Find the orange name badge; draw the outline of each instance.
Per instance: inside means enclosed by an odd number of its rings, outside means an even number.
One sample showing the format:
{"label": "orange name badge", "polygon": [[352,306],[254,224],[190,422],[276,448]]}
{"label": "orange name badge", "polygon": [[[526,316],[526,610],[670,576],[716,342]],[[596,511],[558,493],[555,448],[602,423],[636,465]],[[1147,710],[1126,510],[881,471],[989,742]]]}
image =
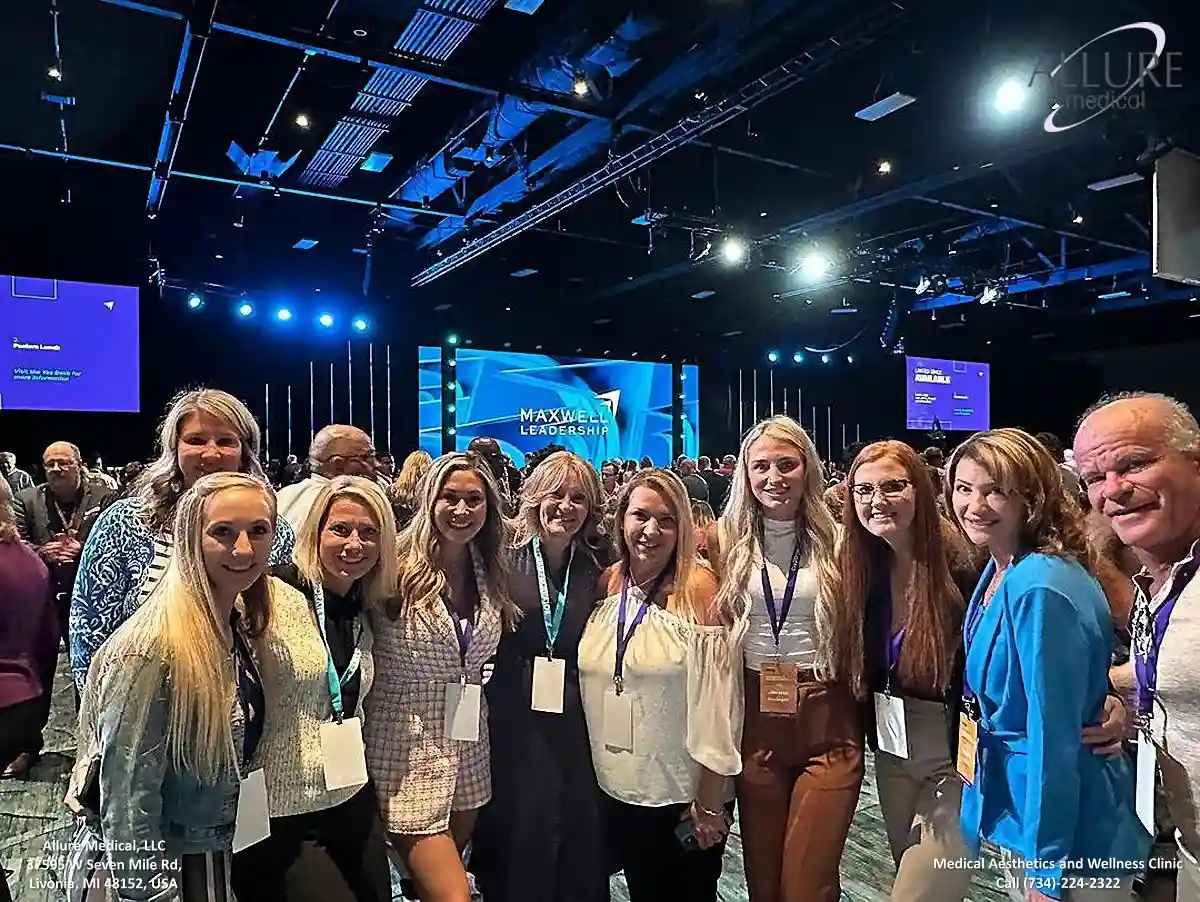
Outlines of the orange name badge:
{"label": "orange name badge", "polygon": [[761,665],[760,678],[760,713],[785,716],[795,716],[797,708],[797,667],[794,663],[774,662],[765,662]]}
{"label": "orange name badge", "polygon": [[978,739],[978,723],[964,712],[960,712],[956,769],[960,777],[968,786],[975,783]]}

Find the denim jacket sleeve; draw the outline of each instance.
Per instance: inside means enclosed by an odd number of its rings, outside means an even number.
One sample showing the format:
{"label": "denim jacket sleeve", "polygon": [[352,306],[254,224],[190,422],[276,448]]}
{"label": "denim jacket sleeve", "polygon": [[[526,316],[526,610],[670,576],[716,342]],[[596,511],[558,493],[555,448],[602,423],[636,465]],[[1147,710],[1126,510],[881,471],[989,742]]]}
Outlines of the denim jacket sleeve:
{"label": "denim jacket sleeve", "polygon": [[[167,745],[168,688],[166,664],[135,655],[117,660],[104,676],[98,700],[97,725],[100,765],[101,826],[105,849],[116,882],[118,902],[172,902],[179,897],[180,878],[176,863],[165,859],[166,851],[162,821],[163,809],[163,788],[169,764]],[[144,862],[153,855],[164,856],[156,871],[146,871]],[[167,889],[151,886],[149,879],[136,879],[150,876],[169,878]]]}

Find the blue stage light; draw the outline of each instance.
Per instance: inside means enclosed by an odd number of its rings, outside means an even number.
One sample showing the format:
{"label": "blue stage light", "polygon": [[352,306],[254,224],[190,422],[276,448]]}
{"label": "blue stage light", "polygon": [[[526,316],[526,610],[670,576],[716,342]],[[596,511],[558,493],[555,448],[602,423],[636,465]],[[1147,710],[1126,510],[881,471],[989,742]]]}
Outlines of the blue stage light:
{"label": "blue stage light", "polygon": [[334,319],[332,315],[327,313],[324,313],[319,316],[318,321],[320,325],[327,328],[332,326],[334,323]]}
{"label": "blue stage light", "polygon": [[242,303],[237,309],[238,315],[242,317],[248,317],[252,315],[253,311],[253,306],[248,303]]}
{"label": "blue stage light", "polygon": [[195,310],[200,309],[203,305],[203,298],[198,294],[193,293],[189,295],[187,302],[189,309]]}
{"label": "blue stage light", "polygon": [[779,352],[772,350],[767,353],[767,358],[768,362],[773,363],[778,362],[779,358]]}
{"label": "blue stage light", "polygon": [[446,338],[446,344],[453,346],[459,344],[459,337],[455,334],[449,334]]}
{"label": "blue stage light", "polygon": [[354,329],[360,332],[365,332],[368,328],[368,321],[361,317],[355,319],[352,324]]}
{"label": "blue stage light", "polygon": [[804,358],[804,353],[797,351],[792,355],[793,363],[799,364],[803,362]]}
{"label": "blue stage light", "polygon": [[290,310],[286,308],[282,308],[276,311],[276,317],[281,321],[290,321],[292,314]]}
{"label": "blue stage light", "polygon": [[830,358],[828,354],[821,354],[821,363],[826,364],[829,362]]}

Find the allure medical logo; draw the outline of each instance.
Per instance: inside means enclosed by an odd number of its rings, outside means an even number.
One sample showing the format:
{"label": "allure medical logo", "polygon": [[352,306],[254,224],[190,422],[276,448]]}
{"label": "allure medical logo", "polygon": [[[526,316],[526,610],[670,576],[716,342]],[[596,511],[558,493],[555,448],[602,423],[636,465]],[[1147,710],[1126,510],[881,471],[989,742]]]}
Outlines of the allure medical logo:
{"label": "allure medical logo", "polygon": [[1029,80],[1029,88],[1034,88],[1040,79],[1046,79],[1050,87],[1051,109],[1044,122],[1044,131],[1052,133],[1064,132],[1082,125],[1111,110],[1145,110],[1147,90],[1182,87],[1180,52],[1166,52],[1167,34],[1161,26],[1152,22],[1136,22],[1114,28],[1090,40],[1062,58],[1056,63],[1039,59]]}

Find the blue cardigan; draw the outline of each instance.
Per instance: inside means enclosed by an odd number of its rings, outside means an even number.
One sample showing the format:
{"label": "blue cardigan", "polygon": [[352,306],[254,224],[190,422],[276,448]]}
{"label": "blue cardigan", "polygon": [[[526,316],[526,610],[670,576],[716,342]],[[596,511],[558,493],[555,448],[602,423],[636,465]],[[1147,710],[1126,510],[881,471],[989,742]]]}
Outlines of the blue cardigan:
{"label": "blue cardigan", "polygon": [[1064,873],[1120,877],[1140,870],[1152,841],[1134,813],[1134,786],[1126,759],[1101,757],[1082,744],[1082,728],[1100,720],[1108,685],[1108,670],[1113,639],[1109,607],[1099,584],[1075,561],[1044,554],[1028,554],[1011,565],[986,608],[981,597],[996,570],[990,561],[974,591],[967,617],[966,681],[979,702],[981,714],[975,784],[964,789],[960,818],[967,846],[977,853],[982,838],[1020,859],[1035,888],[1053,898],[1062,898]]}

